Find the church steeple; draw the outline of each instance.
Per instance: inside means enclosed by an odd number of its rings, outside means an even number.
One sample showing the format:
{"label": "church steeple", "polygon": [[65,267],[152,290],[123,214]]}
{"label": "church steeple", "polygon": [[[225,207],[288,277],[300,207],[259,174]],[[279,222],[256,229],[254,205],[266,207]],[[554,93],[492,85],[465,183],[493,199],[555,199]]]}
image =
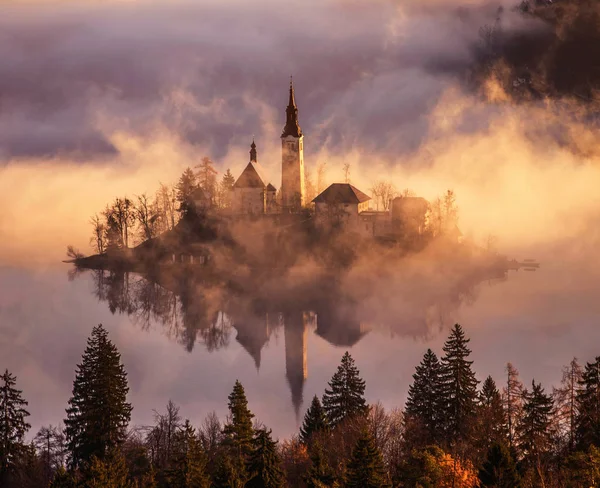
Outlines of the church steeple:
{"label": "church steeple", "polygon": [[253,140],[251,145],[250,156],[250,162],[257,162],[257,156],[256,145],[253,138]]}
{"label": "church steeple", "polygon": [[289,100],[288,105],[286,109],[286,123],[281,136],[283,138],[287,136],[292,136],[298,138],[302,136],[302,131],[299,125],[298,120],[298,109],[296,105],[292,78],[290,76]]}

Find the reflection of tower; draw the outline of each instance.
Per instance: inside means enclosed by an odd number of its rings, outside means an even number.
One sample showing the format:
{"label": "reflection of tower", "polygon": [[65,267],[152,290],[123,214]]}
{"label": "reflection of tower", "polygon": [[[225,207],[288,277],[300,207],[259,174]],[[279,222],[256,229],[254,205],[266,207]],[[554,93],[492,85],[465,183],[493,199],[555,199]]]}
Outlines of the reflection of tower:
{"label": "reflection of tower", "polygon": [[263,347],[268,341],[270,335],[269,318],[268,314],[266,314],[263,321],[250,315],[243,321],[234,321],[233,327],[237,330],[236,340],[249,354],[254,360],[257,370],[259,370],[261,361],[261,351]]}
{"label": "reflection of tower", "polygon": [[303,399],[303,389],[305,381],[307,378],[307,323],[309,319],[309,315],[304,312],[294,312],[284,314],[285,351],[286,361],[286,375],[291,391],[292,401],[296,414],[297,420],[299,420],[299,414]]}

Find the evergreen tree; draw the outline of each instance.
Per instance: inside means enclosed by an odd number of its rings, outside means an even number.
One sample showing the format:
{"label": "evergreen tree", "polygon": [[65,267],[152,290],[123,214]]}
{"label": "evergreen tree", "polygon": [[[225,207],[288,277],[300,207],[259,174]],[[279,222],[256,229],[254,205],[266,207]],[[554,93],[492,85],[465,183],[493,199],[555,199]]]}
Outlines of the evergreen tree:
{"label": "evergreen tree", "polygon": [[229,208],[231,205],[231,194],[233,187],[235,183],[235,179],[229,168],[223,175],[219,190],[220,196],[220,206],[223,208]]}
{"label": "evergreen tree", "polygon": [[440,416],[443,407],[440,396],[440,380],[441,366],[436,355],[432,350],[428,349],[413,375],[413,384],[409,386],[405,412],[407,419],[407,428],[415,432],[407,432],[408,437],[414,437],[419,440],[410,444],[418,444],[422,447],[437,442],[439,438]]}
{"label": "evergreen tree", "polygon": [[179,205],[178,210],[183,217],[188,215],[193,208],[192,201],[192,192],[198,187],[196,177],[192,169],[188,167],[183,172],[176,186],[176,198]]}
{"label": "evergreen tree", "polygon": [[277,449],[277,442],[273,441],[271,437],[271,430],[259,429],[254,436],[253,445],[253,450],[249,458],[247,469],[250,476],[249,481],[245,484],[246,488],[282,488],[285,484],[284,475],[281,466],[281,461]]}
{"label": "evergreen tree", "polygon": [[126,372],[120,360],[120,355],[117,349],[108,338],[108,334],[101,324],[93,328],[81,361],[78,366],[65,422],[67,443],[71,465],[78,468],[85,465],[95,456],[101,462],[107,453],[117,448],[124,442],[132,408],[126,401],[128,390]]}
{"label": "evergreen tree", "polygon": [[328,384],[329,388],[325,390],[323,398],[323,406],[328,418],[330,424],[333,428],[346,418],[358,415],[365,415],[368,410],[364,396],[365,386],[365,381],[361,379],[359,371],[356,367],[353,359],[347,351],[342,358],[340,366]]}
{"label": "evergreen tree", "polygon": [[478,448],[484,452],[488,450],[494,443],[504,443],[508,442],[508,438],[506,426],[505,414],[500,393],[493,379],[489,375],[482,385],[482,389],[479,395],[479,401],[477,419],[477,430]]}
{"label": "evergreen tree", "polygon": [[523,392],[524,390],[523,385],[519,379],[519,371],[509,362],[506,367],[507,377],[507,383],[503,390],[503,400],[506,414],[507,426],[507,430],[509,438],[509,448],[515,449],[515,436],[516,426],[520,423],[522,414]]}
{"label": "evergreen tree", "polygon": [[579,450],[587,450],[591,445],[600,446],[600,356],[595,358],[594,362],[586,364],[580,381],[580,389],[577,393],[577,411],[575,431],[576,445]]}
{"label": "evergreen tree", "polygon": [[327,431],[329,427],[326,414],[317,396],[315,395],[309,408],[304,417],[303,423],[300,429],[300,439],[304,444],[308,444],[312,435],[317,432]]}
{"label": "evergreen tree", "polygon": [[366,429],[364,430],[357,442],[347,466],[345,487],[350,488],[386,488],[390,486],[381,453],[376,446],[373,438]]}
{"label": "evergreen tree", "polygon": [[60,466],[55,473],[49,488],[77,488],[77,484],[72,474],[67,472],[63,466]]}
{"label": "evergreen tree", "polygon": [[170,488],[210,488],[210,481],[207,471],[207,463],[206,456],[199,439],[194,429],[187,419],[184,426],[175,436],[175,449],[172,466],[168,471],[168,484]]}
{"label": "evergreen tree", "polygon": [[536,384],[533,380],[531,391],[525,390],[524,395],[523,418],[518,426],[517,437],[521,451],[524,457],[523,462],[525,466],[534,466],[538,468],[540,464],[542,456],[548,452],[551,444],[551,433],[550,429],[552,421],[553,402],[551,397],[545,393],[540,383]]}
{"label": "evergreen tree", "polygon": [[251,452],[254,432],[252,424],[252,420],[254,416],[249,409],[244,389],[240,382],[236,380],[232,393],[228,397],[229,402],[228,406],[231,416],[231,420],[224,427],[224,434],[228,443],[235,448],[238,453],[243,456],[247,455]]}
{"label": "evergreen tree", "polygon": [[100,459],[94,455],[91,459],[89,469],[87,470],[85,488],[135,488],[128,480],[128,472],[125,460],[122,454],[117,449],[112,449],[105,454],[103,459]]}
{"label": "evergreen tree", "polygon": [[476,412],[477,400],[477,386],[478,382],[472,369],[472,362],[467,359],[472,351],[467,347],[470,340],[466,338],[462,328],[459,324],[455,324],[443,348],[445,354],[442,360],[440,380],[441,386],[441,400],[443,407],[444,430],[448,444],[467,441],[471,434]]}
{"label": "evergreen tree", "polygon": [[488,451],[486,459],[482,467],[479,472],[479,477],[482,487],[505,488],[518,488],[520,485],[520,478],[514,461],[507,446],[501,443],[494,443]]}
{"label": "evergreen tree", "polygon": [[312,448],[311,461],[311,466],[304,478],[307,488],[333,488],[337,486],[335,473],[329,464],[324,454],[323,449],[320,444],[316,443]]}
{"label": "evergreen tree", "polygon": [[213,481],[213,488],[243,488],[245,484],[244,477],[246,472],[240,473],[239,467],[239,463],[235,462],[237,458],[234,460],[230,449],[224,448],[217,459],[217,465]]}
{"label": "evergreen tree", "polygon": [[30,414],[25,408],[29,403],[22,398],[22,391],[15,388],[16,378],[7,369],[4,374],[0,377],[0,487],[8,478],[10,472],[14,470],[17,461],[24,449],[23,440],[24,436],[31,426],[25,420]]}

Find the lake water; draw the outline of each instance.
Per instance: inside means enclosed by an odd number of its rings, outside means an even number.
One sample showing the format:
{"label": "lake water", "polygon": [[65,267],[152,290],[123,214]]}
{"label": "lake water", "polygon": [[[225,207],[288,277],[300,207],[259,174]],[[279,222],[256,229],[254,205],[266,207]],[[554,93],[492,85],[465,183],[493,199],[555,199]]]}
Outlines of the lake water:
{"label": "lake water", "polygon": [[[0,365],[17,375],[18,385],[28,401],[33,434],[41,425],[62,421],[76,368],[93,325],[103,323],[120,351],[128,373],[133,424],[151,424],[154,410],[162,410],[169,398],[181,407],[182,415],[198,425],[209,411],[216,411],[223,420],[227,412],[227,397],[236,378],[245,386],[251,410],[281,438],[293,435],[313,395],[321,395],[345,351],[350,350],[367,384],[366,396],[370,402],[380,401],[387,407],[402,406],[414,369],[428,346],[439,354],[449,328],[456,321],[462,324],[471,340],[473,364],[480,381],[490,374],[501,384],[507,360],[516,364],[526,385],[534,378],[549,389],[560,380],[562,366],[575,356],[584,362],[600,354],[600,301],[598,297],[599,273],[585,253],[572,252],[559,257],[548,251],[538,272],[508,272],[505,278],[480,282],[465,293],[458,293],[444,299],[438,290],[428,306],[402,312],[401,297],[391,295],[376,306],[393,310],[384,323],[372,323],[348,310],[343,314],[335,313],[339,303],[321,304],[319,310],[272,310],[269,303],[239,305],[237,297],[221,296],[217,302],[196,303],[192,297],[178,296],[135,275],[120,276],[89,271],[68,278],[69,265],[50,266],[40,270],[5,267],[0,269]],[[405,325],[411,321],[422,323],[418,328]]]}

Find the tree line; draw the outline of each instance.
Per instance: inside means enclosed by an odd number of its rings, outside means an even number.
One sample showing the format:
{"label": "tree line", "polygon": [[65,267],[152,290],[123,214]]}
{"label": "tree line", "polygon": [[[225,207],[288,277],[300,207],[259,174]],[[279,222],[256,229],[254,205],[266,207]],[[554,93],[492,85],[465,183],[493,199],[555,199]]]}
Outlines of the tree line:
{"label": "tree line", "polygon": [[111,249],[126,248],[155,237],[174,228],[192,209],[193,195],[197,189],[201,189],[207,206],[222,208],[229,208],[231,204],[230,192],[236,180],[228,168],[219,181],[218,174],[211,159],[205,156],[194,170],[188,167],[182,173],[176,184],[172,185],[160,183],[158,189],[153,196],[145,193],[131,198],[127,196],[115,198],[113,202],[107,205],[104,210],[91,218],[92,232],[90,244],[96,253],[101,254]]}
{"label": "tree line", "polygon": [[277,488],[288,486],[308,488],[339,487],[471,488],[478,487],[512,488],[597,487],[600,483],[600,356],[582,367],[575,358],[564,370],[560,386],[548,392],[535,380],[525,389],[516,370],[509,362],[501,390],[490,376],[478,382],[470,358],[469,340],[461,326],[456,323],[444,345],[441,359],[429,348],[415,371],[404,409],[385,410],[380,404],[368,405],[365,398],[366,385],[352,357],[347,351],[321,398],[314,396],[297,435],[280,443],[273,439],[271,430],[253,417],[242,384],[237,380],[228,399],[229,414],[223,423],[213,412],[197,428],[181,416],[179,408],[170,400],[164,412],[156,412],[154,425],[129,428],[132,406],[127,401],[128,379],[118,351],[101,325],[94,327],[76,373],[63,427],[43,426],[29,444],[24,440],[29,428],[27,402],[16,386],[16,378],[7,370],[0,378],[0,486],[23,488],[35,487],[174,488],[194,487]]}

